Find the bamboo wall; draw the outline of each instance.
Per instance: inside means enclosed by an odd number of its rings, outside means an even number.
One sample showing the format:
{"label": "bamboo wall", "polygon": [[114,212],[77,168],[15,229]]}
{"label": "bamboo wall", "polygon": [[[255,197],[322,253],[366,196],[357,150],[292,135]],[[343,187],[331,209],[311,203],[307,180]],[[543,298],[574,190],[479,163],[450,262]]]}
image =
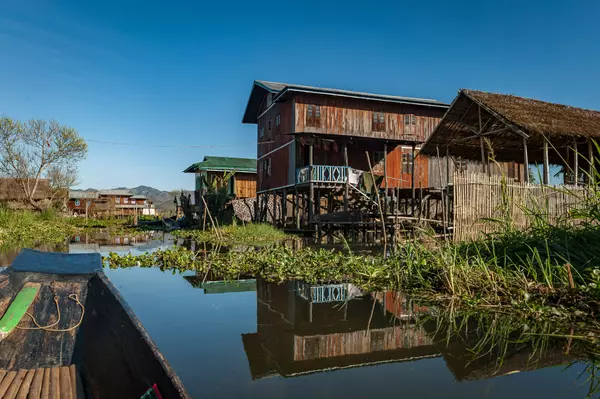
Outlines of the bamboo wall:
{"label": "bamboo wall", "polygon": [[235,191],[237,198],[249,198],[256,197],[256,191],[257,175],[253,173],[252,174],[246,173],[236,173],[234,177],[235,181]]}
{"label": "bamboo wall", "polygon": [[478,239],[483,237],[487,234],[496,232],[503,226],[498,220],[510,220],[514,227],[520,229],[528,228],[531,224],[532,219],[531,212],[541,216],[553,224],[579,205],[586,193],[586,188],[581,186],[565,186],[553,187],[530,183],[519,182],[513,179],[504,179],[500,176],[465,172],[454,174],[453,214],[454,236],[454,241],[461,241]]}

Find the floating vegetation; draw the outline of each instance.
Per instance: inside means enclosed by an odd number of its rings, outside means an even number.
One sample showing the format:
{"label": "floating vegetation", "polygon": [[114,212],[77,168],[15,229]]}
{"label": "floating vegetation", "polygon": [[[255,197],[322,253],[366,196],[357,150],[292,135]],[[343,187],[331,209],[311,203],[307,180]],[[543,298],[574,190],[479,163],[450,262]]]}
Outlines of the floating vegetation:
{"label": "floating vegetation", "polygon": [[190,239],[200,242],[227,244],[263,245],[276,243],[290,237],[290,236],[268,224],[257,224],[250,223],[241,225],[237,224],[218,227],[216,229],[208,228],[206,230],[198,229],[187,229],[174,231],[173,234],[179,237]]}

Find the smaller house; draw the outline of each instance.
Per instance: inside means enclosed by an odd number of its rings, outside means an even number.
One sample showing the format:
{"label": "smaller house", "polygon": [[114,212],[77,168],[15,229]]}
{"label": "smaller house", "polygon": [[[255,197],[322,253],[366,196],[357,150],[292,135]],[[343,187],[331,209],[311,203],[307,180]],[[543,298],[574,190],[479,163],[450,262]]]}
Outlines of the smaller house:
{"label": "smaller house", "polygon": [[238,198],[252,198],[256,196],[256,184],[257,178],[256,159],[225,157],[205,156],[203,161],[193,164],[183,171],[185,173],[195,173],[195,204],[201,203],[200,196],[207,192],[208,187],[220,178],[232,173],[227,182],[229,194]]}
{"label": "smaller house", "polygon": [[69,193],[69,198],[67,203],[67,207],[70,213],[74,215],[83,215],[90,214],[90,215],[94,213],[94,208],[97,202],[98,196],[98,191],[70,190]]}

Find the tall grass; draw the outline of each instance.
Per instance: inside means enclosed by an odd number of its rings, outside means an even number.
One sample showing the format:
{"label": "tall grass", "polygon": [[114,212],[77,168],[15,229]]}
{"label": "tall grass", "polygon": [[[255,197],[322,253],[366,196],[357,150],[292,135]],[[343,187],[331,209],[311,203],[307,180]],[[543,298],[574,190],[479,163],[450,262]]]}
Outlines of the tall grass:
{"label": "tall grass", "polygon": [[40,243],[47,244],[55,244],[65,242],[70,235],[75,233],[77,229],[55,214],[53,210],[48,210],[41,212],[36,212],[27,210],[17,211],[0,207],[0,247],[4,248],[12,246],[33,246]]}

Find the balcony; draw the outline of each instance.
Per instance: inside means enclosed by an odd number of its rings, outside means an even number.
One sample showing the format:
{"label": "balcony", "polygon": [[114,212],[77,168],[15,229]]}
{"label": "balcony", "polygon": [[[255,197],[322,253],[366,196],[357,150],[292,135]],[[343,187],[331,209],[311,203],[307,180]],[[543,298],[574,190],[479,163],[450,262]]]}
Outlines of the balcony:
{"label": "balcony", "polygon": [[319,165],[313,165],[300,168],[297,169],[296,174],[296,184],[309,183],[309,182],[316,183],[347,183],[350,167],[341,166]]}

